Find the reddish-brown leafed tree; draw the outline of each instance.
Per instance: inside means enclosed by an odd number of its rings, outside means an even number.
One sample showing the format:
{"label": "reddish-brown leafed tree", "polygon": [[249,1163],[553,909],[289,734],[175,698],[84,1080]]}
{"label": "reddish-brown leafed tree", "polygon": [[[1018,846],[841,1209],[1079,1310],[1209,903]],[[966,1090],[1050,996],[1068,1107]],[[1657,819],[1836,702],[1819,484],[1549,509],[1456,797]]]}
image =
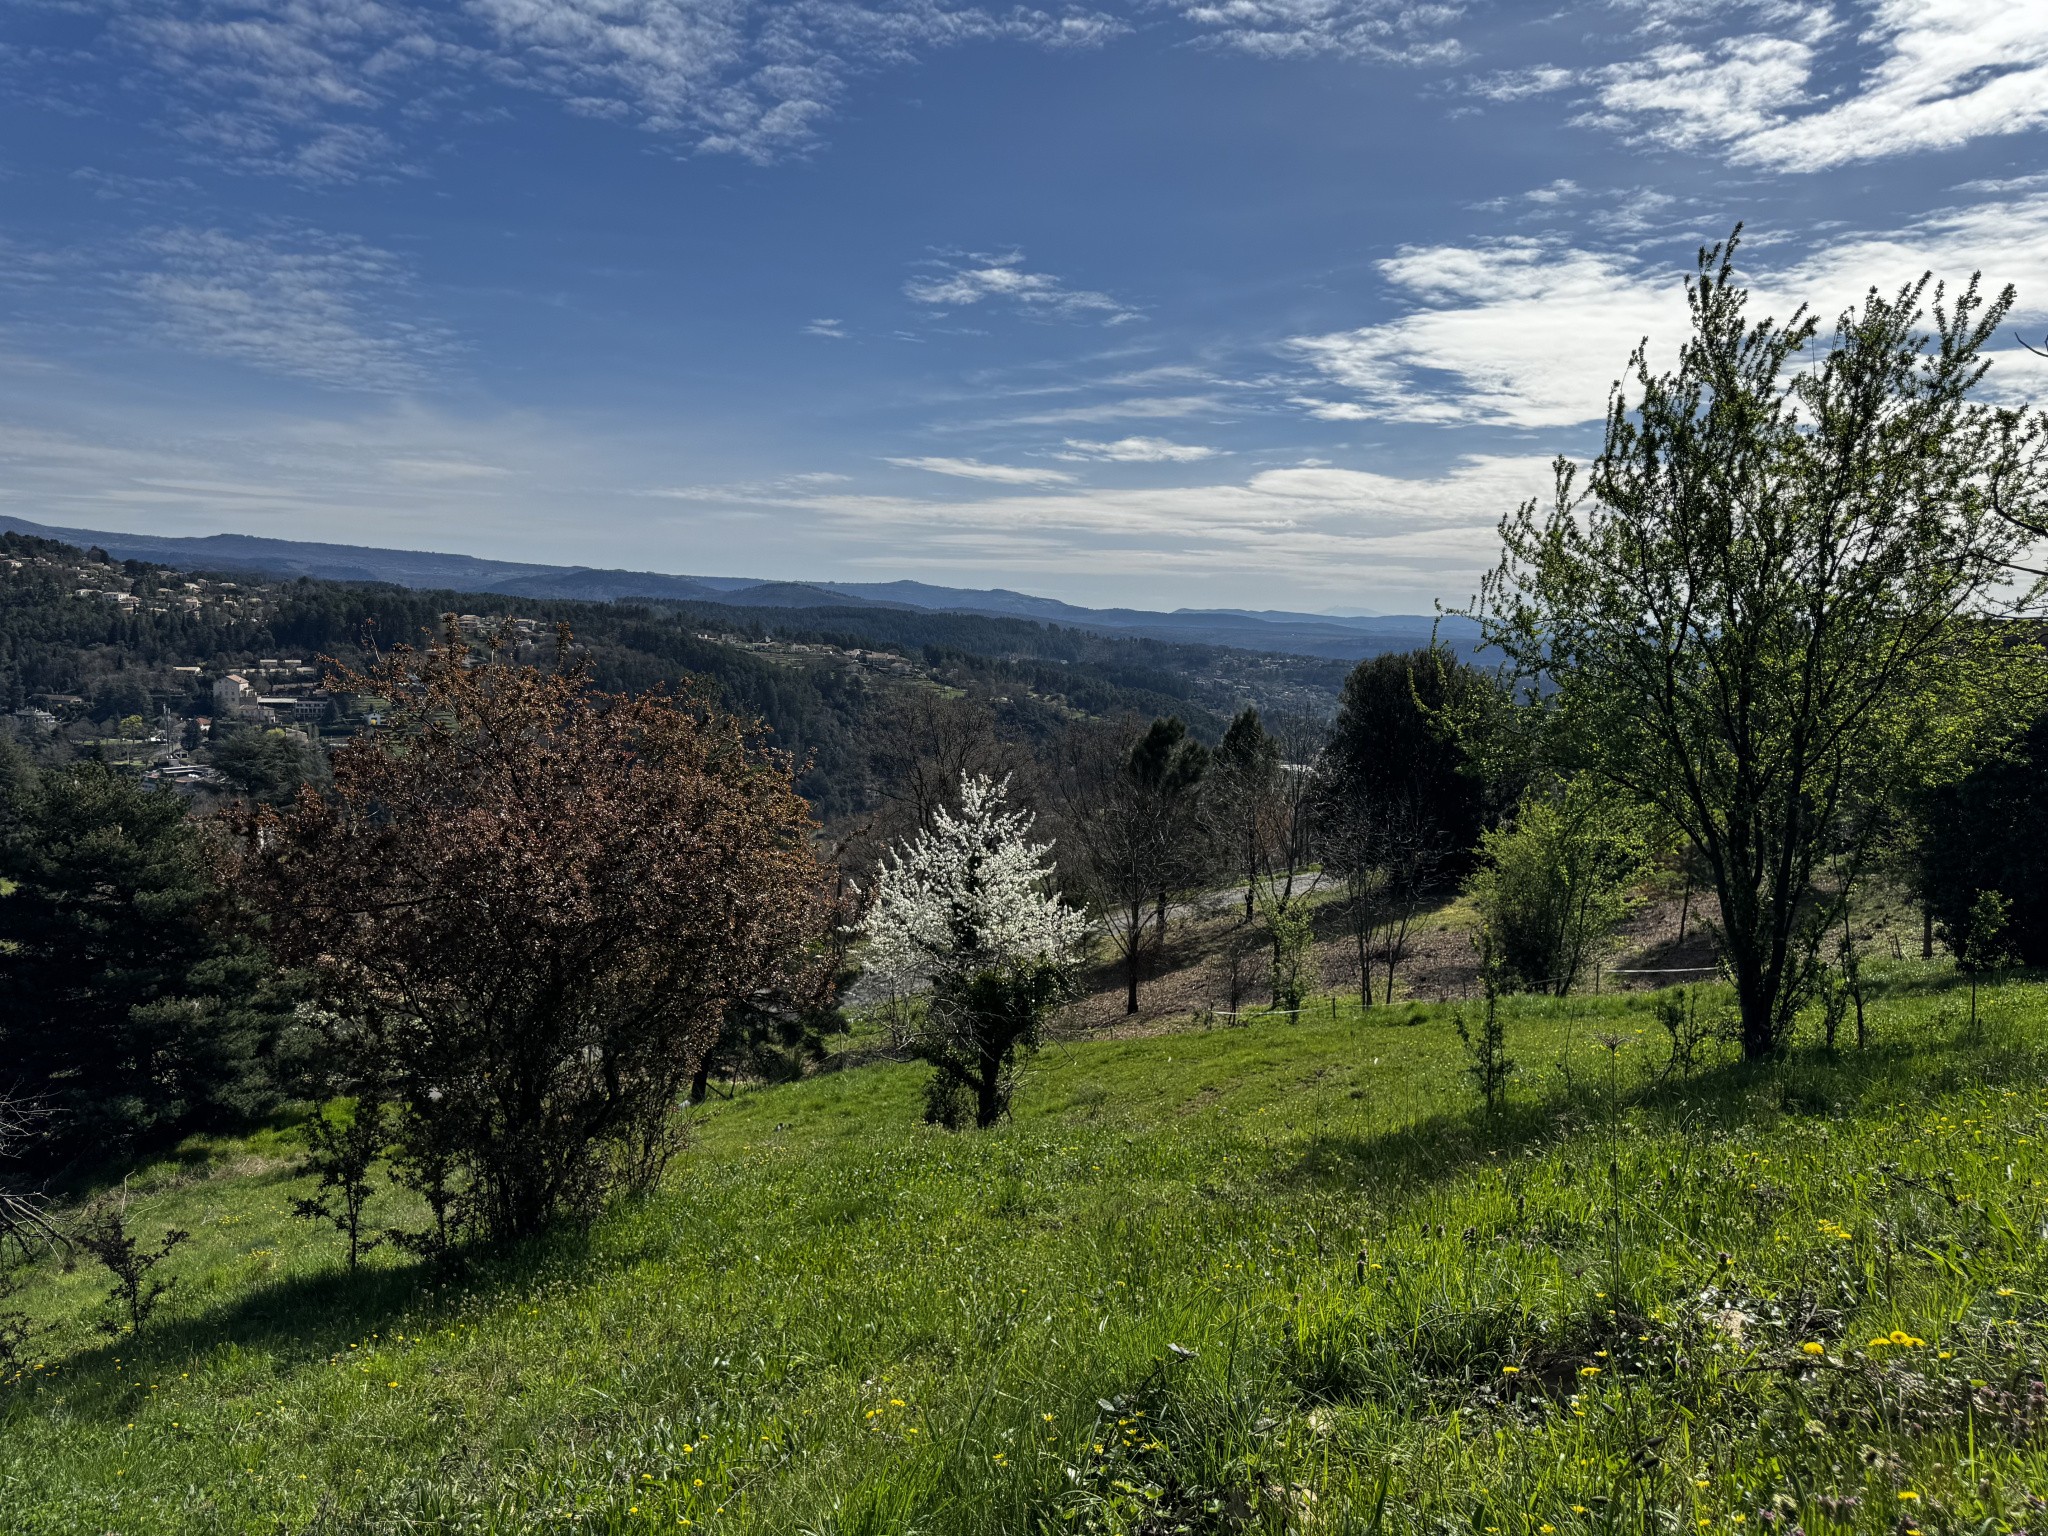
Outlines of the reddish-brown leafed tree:
{"label": "reddish-brown leafed tree", "polygon": [[502,1239],[530,1234],[562,1215],[588,1217],[612,1188],[652,1181],[674,1148],[675,1107],[730,1008],[814,984],[818,940],[833,919],[808,807],[793,790],[789,759],[766,748],[758,732],[690,692],[614,696],[595,691],[580,665],[547,670],[509,665],[451,629],[442,644],[336,678],[335,688],[388,701],[382,724],[334,753],[332,788],[229,816],[231,878],[262,915],[277,957],[312,977],[337,1087],[397,1103],[398,1166],[433,1204],[438,1224]]}

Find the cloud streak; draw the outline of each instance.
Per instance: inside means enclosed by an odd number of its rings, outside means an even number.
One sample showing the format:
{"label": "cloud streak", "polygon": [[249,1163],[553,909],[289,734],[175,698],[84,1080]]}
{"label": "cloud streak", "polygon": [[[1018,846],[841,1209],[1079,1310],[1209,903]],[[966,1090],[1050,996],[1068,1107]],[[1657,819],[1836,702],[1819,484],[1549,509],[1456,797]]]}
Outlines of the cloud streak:
{"label": "cloud streak", "polygon": [[1219,456],[1224,451],[1207,446],[1183,444],[1157,437],[1131,436],[1109,442],[1072,439],[1065,439],[1065,451],[1056,455],[1062,459],[1133,463],[1193,463]]}
{"label": "cloud streak", "polygon": [[1075,320],[1095,320],[1109,326],[1138,320],[1140,312],[1102,292],[1072,288],[1051,274],[1027,270],[1021,251],[995,255],[977,254],[933,264],[939,269],[909,279],[903,293],[915,303],[942,312],[971,307],[986,303],[1006,307],[1029,316]]}
{"label": "cloud streak", "polygon": [[976,459],[941,457],[891,457],[883,461],[893,465],[953,477],[1015,485],[1049,485],[1070,483],[1074,476],[1055,470],[986,463]]}

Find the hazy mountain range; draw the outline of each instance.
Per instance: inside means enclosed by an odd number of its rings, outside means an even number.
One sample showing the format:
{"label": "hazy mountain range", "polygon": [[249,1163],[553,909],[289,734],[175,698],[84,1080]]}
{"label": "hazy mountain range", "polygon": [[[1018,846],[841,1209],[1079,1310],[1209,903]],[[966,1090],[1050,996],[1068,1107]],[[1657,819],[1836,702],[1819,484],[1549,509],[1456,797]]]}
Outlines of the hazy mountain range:
{"label": "hazy mountain range", "polygon": [[957,589],[908,580],[880,583],[762,581],[754,578],[667,574],[489,560],[471,556],[223,534],[200,537],[175,537],[55,527],[0,515],[0,529],[86,546],[97,545],[116,558],[145,560],[184,569],[257,572],[268,576],[390,583],[412,588],[603,601],[632,598],[764,607],[889,607],[1025,618],[1097,632],[1348,660],[1426,645],[1434,625],[1445,642],[1464,652],[1476,647],[1476,625],[1464,618],[1405,615],[1341,616],[1280,611],[1094,609],[1004,589]]}

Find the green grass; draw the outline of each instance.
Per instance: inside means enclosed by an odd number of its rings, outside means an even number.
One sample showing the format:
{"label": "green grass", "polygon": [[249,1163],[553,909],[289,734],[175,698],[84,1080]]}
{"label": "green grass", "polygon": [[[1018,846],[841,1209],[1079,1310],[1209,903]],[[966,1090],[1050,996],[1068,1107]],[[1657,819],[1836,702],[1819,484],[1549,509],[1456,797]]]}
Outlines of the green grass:
{"label": "green grass", "polygon": [[24,1302],[50,1324],[42,1363],[0,1388],[0,1529],[12,1533],[528,1531],[633,1532],[1435,1531],[1528,1536],[1624,1531],[1987,1532],[2038,1524],[2026,1496],[2048,1491],[2047,1282],[2048,988],[1992,988],[1975,1032],[1943,977],[1901,968],[1876,1003],[1874,1048],[1831,1061],[1810,1050],[1760,1073],[1722,1061],[1685,1082],[1656,1081],[1665,1052],[1643,998],[1515,1002],[1509,1046],[1523,1067],[1499,1117],[1477,1111],[1446,1009],[1418,1006],[1051,1049],[1036,1059],[1009,1125],[959,1137],[921,1127],[918,1070],[867,1066],[713,1104],[660,1194],[615,1211],[594,1230],[437,1277],[384,1250],[356,1277],[341,1273],[338,1238],[288,1216],[295,1131],[195,1143],[130,1181],[137,1227],[196,1233],[166,1265],[180,1283],[142,1339],[90,1332],[105,1277],[46,1263]]}

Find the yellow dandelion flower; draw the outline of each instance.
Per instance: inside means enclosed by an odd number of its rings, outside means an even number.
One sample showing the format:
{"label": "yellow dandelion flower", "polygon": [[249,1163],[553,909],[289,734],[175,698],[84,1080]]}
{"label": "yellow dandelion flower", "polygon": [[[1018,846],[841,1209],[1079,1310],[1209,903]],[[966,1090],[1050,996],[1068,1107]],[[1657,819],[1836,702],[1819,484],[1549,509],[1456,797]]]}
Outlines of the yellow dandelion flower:
{"label": "yellow dandelion flower", "polygon": [[1512,1365],[1502,1366],[1502,1374],[1507,1375],[1513,1375],[1520,1374],[1520,1367]]}
{"label": "yellow dandelion flower", "polygon": [[1898,1495],[1898,1499],[1902,1502],[1915,1502],[1919,1500],[1920,1496],[1916,1491],[1910,1490],[1901,1490]]}
{"label": "yellow dandelion flower", "polygon": [[1801,1347],[1803,1353],[1809,1356],[1820,1356],[1824,1354],[1824,1346],[1817,1342],[1805,1342]]}
{"label": "yellow dandelion flower", "polygon": [[1578,1374],[1582,1378],[1590,1378],[1601,1374],[1601,1368],[1594,1366],[1586,1366],[1581,1368]]}

